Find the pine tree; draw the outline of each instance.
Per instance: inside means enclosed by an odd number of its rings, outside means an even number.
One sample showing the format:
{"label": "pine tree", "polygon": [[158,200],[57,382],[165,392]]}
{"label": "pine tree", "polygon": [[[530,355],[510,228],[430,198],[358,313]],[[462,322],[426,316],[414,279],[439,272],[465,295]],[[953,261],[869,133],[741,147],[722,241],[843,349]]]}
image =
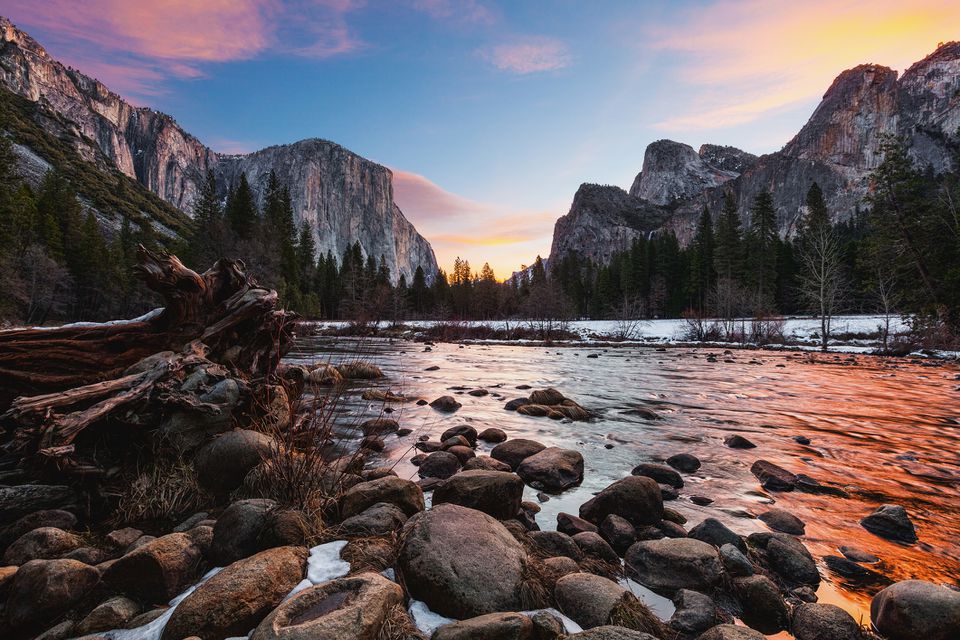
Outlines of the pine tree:
{"label": "pine tree", "polygon": [[254,195],[245,174],[241,174],[236,188],[231,191],[227,200],[225,215],[231,231],[241,240],[248,240],[252,238],[258,225],[259,215]]}
{"label": "pine tree", "polygon": [[206,269],[224,254],[224,230],[223,211],[218,197],[216,179],[212,171],[208,170],[194,208],[194,229],[189,242],[189,259],[196,269]]}
{"label": "pine tree", "polygon": [[709,211],[705,205],[702,211],[691,247],[691,292],[694,306],[701,312],[705,310],[709,294],[713,287],[715,278],[714,263],[714,237],[712,221]]}
{"label": "pine tree", "polygon": [[718,278],[724,278],[731,281],[739,279],[741,275],[742,254],[741,223],[736,203],[731,192],[725,194],[723,207],[716,228],[714,255],[715,270]]}
{"label": "pine tree", "polygon": [[416,314],[421,315],[426,312],[428,304],[428,289],[424,271],[422,266],[418,265],[414,273],[413,281],[410,290],[411,303]]}
{"label": "pine tree", "polygon": [[749,279],[757,297],[757,303],[763,306],[769,306],[774,296],[777,273],[776,263],[778,235],[775,210],[772,197],[769,191],[762,191],[756,195],[751,211],[751,223],[747,238],[747,255]]}
{"label": "pine tree", "polygon": [[813,182],[807,192],[805,202],[807,211],[804,217],[797,224],[796,242],[801,249],[811,236],[816,235],[821,227],[831,224],[829,212],[821,189],[817,183]]}

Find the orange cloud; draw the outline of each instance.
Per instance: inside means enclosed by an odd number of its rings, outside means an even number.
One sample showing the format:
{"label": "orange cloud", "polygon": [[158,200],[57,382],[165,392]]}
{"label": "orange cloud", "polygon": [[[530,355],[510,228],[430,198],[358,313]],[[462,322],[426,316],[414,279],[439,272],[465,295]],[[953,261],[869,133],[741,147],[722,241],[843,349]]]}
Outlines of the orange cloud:
{"label": "orange cloud", "polygon": [[456,256],[465,259],[478,269],[485,261],[489,263],[501,279],[505,279],[522,264],[531,262],[538,254],[546,256],[550,246],[553,223],[560,214],[555,211],[533,211],[515,210],[489,203],[478,202],[447,191],[421,175],[393,169],[394,199],[405,215],[432,244],[442,267],[450,269]]}
{"label": "orange cloud", "polygon": [[819,97],[839,72],[862,63],[878,63],[902,70],[931,52],[939,42],[956,38],[956,25],[960,23],[960,4],[952,0],[856,0],[840,3],[830,0],[812,0],[802,3],[764,0],[724,1],[688,11],[679,24],[661,25],[648,30],[644,40],[653,51],[672,55],[671,63],[679,67],[678,78],[697,89],[691,107],[655,124],[661,130],[682,131],[718,128],[750,122],[768,113]]}
{"label": "orange cloud", "polygon": [[499,69],[523,75],[535,73],[562,69],[570,65],[572,58],[566,45],[560,40],[543,36],[531,36],[515,42],[497,45],[489,49],[481,51],[481,55]]}

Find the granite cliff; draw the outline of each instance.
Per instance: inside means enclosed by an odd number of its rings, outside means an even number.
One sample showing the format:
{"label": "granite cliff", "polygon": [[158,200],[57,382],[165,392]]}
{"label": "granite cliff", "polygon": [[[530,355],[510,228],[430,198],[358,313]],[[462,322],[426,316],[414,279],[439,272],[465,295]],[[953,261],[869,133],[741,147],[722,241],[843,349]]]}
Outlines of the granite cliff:
{"label": "granite cliff", "polygon": [[[625,228],[619,206],[599,207],[593,202],[585,211],[579,190],[568,214],[556,223],[551,258],[573,251],[601,262],[614,251],[625,249],[638,234],[651,233],[648,222],[659,217],[663,222],[656,228],[673,230],[683,244],[691,239],[695,223],[704,205],[716,216],[726,191],[733,193],[745,225],[748,221],[750,204],[761,190],[772,191],[781,235],[791,235],[805,210],[805,195],[812,182],[820,184],[834,220],[846,220],[862,207],[869,190],[869,174],[882,161],[881,144],[887,134],[904,137],[915,160],[939,172],[952,168],[957,134],[960,125],[960,42],[941,44],[934,53],[911,66],[900,77],[895,70],[867,63],[845,71],[836,78],[805,125],[780,151],[757,157],[732,147],[703,145],[698,152],[688,145],[666,140],[652,142],[646,149],[642,168],[628,194],[661,211],[658,215],[649,209],[639,226]],[[588,244],[591,238],[604,238],[605,245]]]}
{"label": "granite cliff", "polygon": [[[394,278],[404,273],[409,281],[418,265],[431,277],[438,269],[432,249],[393,202],[392,174],[387,168],[365,159],[333,143],[315,139],[271,147],[250,154],[228,155],[217,153],[181,128],[172,117],[148,108],[133,106],[100,82],[66,66],[51,57],[41,45],[6,19],[0,16],[0,86],[36,104],[50,133],[69,143],[80,157],[102,169],[116,170],[133,179],[182,212],[191,215],[205,172],[212,170],[224,190],[235,182],[244,171],[259,196],[271,169],[290,187],[297,222],[305,220],[314,224],[318,249],[340,255],[347,244],[358,240],[366,255],[385,256]],[[42,151],[18,146],[27,174],[36,169]],[[115,218],[112,211],[97,211],[103,221]]]}

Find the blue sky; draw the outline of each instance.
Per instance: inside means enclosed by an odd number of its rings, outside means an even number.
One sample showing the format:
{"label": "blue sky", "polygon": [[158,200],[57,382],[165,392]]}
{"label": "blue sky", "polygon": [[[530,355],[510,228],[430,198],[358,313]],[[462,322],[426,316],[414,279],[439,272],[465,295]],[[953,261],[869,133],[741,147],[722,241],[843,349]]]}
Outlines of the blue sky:
{"label": "blue sky", "polygon": [[646,144],[663,137],[698,145],[706,142],[734,145],[757,154],[777,150],[803,125],[833,78],[843,69],[865,61],[903,69],[955,35],[960,13],[954,3],[935,0],[901,3],[888,0],[798,3],[754,0],[710,2],[413,0],[238,0],[156,0],[147,4],[113,0],[69,1],[5,0],[0,11],[43,43],[54,56],[98,78],[134,102],[172,114],[184,128],[218,151],[241,152],[309,137],[327,138],[395,170],[396,201],[433,245],[446,268],[458,254],[477,268],[488,259],[501,277],[549,249],[554,219],[564,214],[582,181],[629,186],[641,166]]}

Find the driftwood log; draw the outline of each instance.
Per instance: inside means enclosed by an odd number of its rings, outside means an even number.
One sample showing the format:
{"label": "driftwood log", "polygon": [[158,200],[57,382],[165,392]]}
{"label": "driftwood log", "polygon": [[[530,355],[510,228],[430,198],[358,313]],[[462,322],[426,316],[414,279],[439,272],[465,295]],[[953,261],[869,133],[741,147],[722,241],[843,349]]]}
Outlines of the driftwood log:
{"label": "driftwood log", "polygon": [[74,456],[74,440],[87,426],[113,421],[128,422],[133,412],[161,414],[170,407],[186,407],[193,411],[218,411],[197,400],[197,395],[179,390],[185,374],[199,368],[216,378],[269,379],[289,347],[296,316],[277,309],[277,292],[260,287],[245,275],[243,261],[222,259],[201,275],[184,266],[176,256],[150,251],[140,246],[135,270],[141,280],[166,301],[164,307],[135,320],[101,323],[80,323],[56,327],[0,331],[0,424],[4,429],[3,447],[9,455],[31,455],[55,459],[78,474],[87,467]]}

